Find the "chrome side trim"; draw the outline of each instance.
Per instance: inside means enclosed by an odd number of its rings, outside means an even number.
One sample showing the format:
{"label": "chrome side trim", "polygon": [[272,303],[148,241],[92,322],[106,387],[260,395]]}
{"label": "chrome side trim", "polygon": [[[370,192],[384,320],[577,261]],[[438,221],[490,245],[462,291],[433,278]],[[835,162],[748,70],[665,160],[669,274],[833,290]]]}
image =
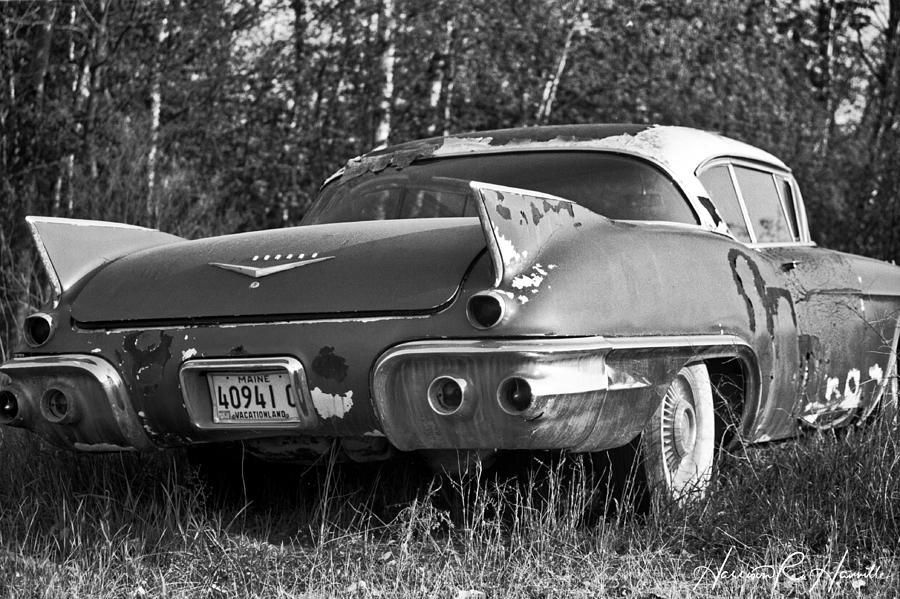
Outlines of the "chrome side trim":
{"label": "chrome side trim", "polygon": [[75,354],[19,358],[15,358],[0,367],[0,372],[5,371],[56,368],[69,368],[83,371],[96,380],[102,388],[116,423],[123,436],[135,449],[142,450],[155,448],[146,434],[133,407],[122,379],[117,370],[108,361],[95,356]]}
{"label": "chrome side trim", "polygon": [[[183,402],[193,426],[200,430],[259,429],[302,430],[315,427],[318,423],[302,363],[296,358],[289,356],[281,357],[239,358],[220,358],[189,360],[183,363],[179,372],[179,378]],[[287,372],[290,377],[295,401],[298,407],[300,422],[282,423],[277,422],[265,423],[231,423],[223,424],[213,422],[211,399],[206,374],[212,372],[269,372],[278,370]],[[208,413],[204,410],[204,406],[209,409]]]}
{"label": "chrome side trim", "polygon": [[748,342],[734,335],[680,335],[676,336],[608,337],[601,336],[581,337],[562,337],[468,340],[437,340],[408,342],[393,347],[384,352],[375,365],[375,372],[387,359],[413,354],[418,354],[530,352],[549,354],[568,352],[632,350],[641,349],[648,350],[674,348],[694,348],[699,349],[720,346],[730,346],[753,349]]}

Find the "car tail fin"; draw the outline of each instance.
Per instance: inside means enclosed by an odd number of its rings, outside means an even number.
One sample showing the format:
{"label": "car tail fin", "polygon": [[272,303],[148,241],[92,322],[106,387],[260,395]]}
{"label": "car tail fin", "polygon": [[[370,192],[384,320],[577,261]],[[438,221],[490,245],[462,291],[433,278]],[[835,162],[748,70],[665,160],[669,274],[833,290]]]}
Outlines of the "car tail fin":
{"label": "car tail fin", "polygon": [[569,236],[587,225],[608,220],[569,200],[535,191],[501,186],[471,180],[470,186],[475,195],[478,212],[494,267],[495,287],[509,287],[515,278],[531,268],[536,262],[543,248],[555,237]]}
{"label": "car tail fin", "polygon": [[121,223],[36,216],[27,216],[26,220],[31,230],[45,267],[54,287],[57,297],[84,276],[106,263],[132,252],[184,240],[182,238],[155,230]]}

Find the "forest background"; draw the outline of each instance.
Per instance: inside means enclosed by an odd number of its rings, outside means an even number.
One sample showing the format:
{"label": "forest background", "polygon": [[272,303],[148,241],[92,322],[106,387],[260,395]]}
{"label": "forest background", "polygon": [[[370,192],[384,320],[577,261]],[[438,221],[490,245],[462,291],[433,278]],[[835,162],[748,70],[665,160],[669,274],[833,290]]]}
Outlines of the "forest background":
{"label": "forest background", "polygon": [[383,143],[479,129],[561,123],[616,122],[675,124],[714,130],[772,151],[793,167],[805,196],[815,240],[825,246],[891,260],[900,256],[900,0],[490,0],[67,0],[2,2],[0,12],[0,358],[9,359],[20,317],[40,301],[44,286],[39,261],[23,219],[26,214],[119,221],[152,227],[190,237],[297,224],[324,179],[352,157]]}

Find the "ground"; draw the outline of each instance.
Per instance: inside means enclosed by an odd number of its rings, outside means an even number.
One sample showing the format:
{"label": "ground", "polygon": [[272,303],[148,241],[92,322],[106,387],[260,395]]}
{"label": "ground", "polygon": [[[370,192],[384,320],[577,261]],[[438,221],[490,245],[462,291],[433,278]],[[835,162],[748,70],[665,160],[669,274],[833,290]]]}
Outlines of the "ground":
{"label": "ground", "polygon": [[760,448],[740,448],[724,458],[713,493],[699,504],[634,513],[625,494],[607,502],[585,461],[537,454],[530,469],[500,468],[504,476],[436,479],[413,460],[357,468],[325,463],[313,468],[277,467],[259,482],[248,473],[249,495],[238,484],[229,495],[213,495],[180,451],[147,455],[77,455],[47,447],[29,434],[6,429],[0,438],[5,465],[0,474],[0,597],[422,597],[476,599],[483,597],[772,597],[895,596],[900,584],[900,456],[897,427],[879,423],[840,434],[820,434]]}

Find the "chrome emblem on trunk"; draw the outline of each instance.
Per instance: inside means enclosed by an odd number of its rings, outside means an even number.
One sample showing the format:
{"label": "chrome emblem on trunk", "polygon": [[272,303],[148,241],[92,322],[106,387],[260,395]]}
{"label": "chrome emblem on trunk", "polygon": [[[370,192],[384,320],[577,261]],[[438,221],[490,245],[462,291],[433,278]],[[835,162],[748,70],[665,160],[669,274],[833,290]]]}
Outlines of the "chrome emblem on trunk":
{"label": "chrome emblem on trunk", "polygon": [[335,256],[329,256],[276,265],[264,267],[259,267],[222,263],[209,263],[209,265],[235,272],[257,279],[273,274],[303,266],[332,259]]}

